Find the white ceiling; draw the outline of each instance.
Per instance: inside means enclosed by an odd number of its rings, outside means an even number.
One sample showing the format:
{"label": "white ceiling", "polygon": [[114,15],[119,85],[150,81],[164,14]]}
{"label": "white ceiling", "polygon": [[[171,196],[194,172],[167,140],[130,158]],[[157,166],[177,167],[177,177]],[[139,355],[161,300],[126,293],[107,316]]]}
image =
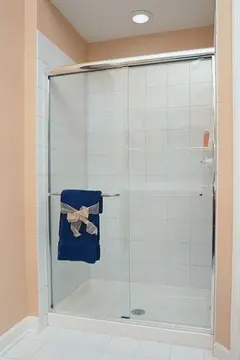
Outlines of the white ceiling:
{"label": "white ceiling", "polygon": [[[215,0],[52,0],[53,3],[72,24],[79,33],[89,42],[100,41],[125,37],[176,30],[205,26],[212,24],[214,17],[214,6]],[[153,14],[153,18],[149,23],[140,25],[132,23],[130,14],[136,10],[145,10],[149,11]]]}

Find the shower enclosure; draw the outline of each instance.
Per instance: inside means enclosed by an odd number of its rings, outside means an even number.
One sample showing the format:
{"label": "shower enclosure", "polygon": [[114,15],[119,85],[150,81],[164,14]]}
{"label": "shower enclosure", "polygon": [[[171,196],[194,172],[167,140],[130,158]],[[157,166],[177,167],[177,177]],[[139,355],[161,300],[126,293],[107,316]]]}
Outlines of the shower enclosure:
{"label": "shower enclosure", "polygon": [[[51,301],[53,312],[91,318],[152,323],[195,327],[210,330],[212,318],[213,260],[213,193],[215,168],[214,153],[214,128],[213,50],[181,53],[176,56],[154,56],[148,61],[140,61],[136,58],[124,63],[105,62],[86,66],[77,72],[49,76],[50,101],[49,116],[49,193],[51,273]],[[101,260],[94,265],[57,261],[57,252],[60,191],[71,188],[100,190],[108,196],[104,198],[104,210],[101,216]]]}

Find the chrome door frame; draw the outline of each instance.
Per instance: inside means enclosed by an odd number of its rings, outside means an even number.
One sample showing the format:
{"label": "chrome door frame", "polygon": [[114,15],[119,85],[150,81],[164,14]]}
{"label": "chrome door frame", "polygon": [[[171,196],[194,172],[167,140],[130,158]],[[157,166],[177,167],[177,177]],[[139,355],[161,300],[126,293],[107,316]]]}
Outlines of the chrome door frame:
{"label": "chrome door frame", "polygon": [[[49,267],[50,274],[48,274],[50,293],[50,298],[51,310],[54,308],[53,303],[53,291],[52,268],[52,257],[51,222],[51,181],[50,177],[51,171],[51,138],[50,134],[51,129],[50,112],[50,82],[52,77],[64,76],[82,73],[87,73],[96,71],[100,71],[125,67],[152,65],[164,63],[168,63],[201,59],[212,59],[213,91],[213,150],[214,164],[212,192],[213,204],[213,235],[212,239],[216,249],[217,245],[216,241],[217,237],[216,229],[217,209],[217,163],[218,159],[217,152],[217,141],[218,137],[217,133],[216,96],[216,69],[215,48],[213,47],[200,49],[165,53],[141,56],[115,59],[71,65],[63,66],[51,69],[47,74],[48,78],[48,154],[47,158],[48,166],[48,215],[49,259]],[[216,276],[216,263],[214,254],[214,250],[212,253],[212,282],[211,295],[212,299],[211,304],[211,333],[213,334],[215,330],[215,312],[216,302],[215,298],[216,290],[216,284],[215,280]]]}

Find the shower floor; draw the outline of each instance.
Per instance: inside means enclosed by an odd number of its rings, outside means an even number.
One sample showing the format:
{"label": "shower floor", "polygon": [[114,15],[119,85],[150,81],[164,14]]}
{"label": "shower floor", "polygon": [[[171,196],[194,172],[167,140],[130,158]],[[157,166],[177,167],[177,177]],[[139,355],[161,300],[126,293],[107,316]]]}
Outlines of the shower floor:
{"label": "shower floor", "polygon": [[[211,294],[210,290],[202,289],[185,288],[136,283],[131,283],[115,281],[95,280],[89,280],[63,301],[54,308],[57,313],[64,314],[102,319],[115,320],[124,317],[142,321],[146,321],[186,326],[198,327],[210,329],[211,325]],[[142,309],[146,312],[142,315],[134,315],[130,312],[135,309]]]}

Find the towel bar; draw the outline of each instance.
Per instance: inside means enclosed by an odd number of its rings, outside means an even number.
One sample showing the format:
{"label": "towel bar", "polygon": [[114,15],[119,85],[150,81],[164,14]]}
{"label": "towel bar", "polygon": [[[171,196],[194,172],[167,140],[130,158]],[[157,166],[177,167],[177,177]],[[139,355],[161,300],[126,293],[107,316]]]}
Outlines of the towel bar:
{"label": "towel bar", "polygon": [[[120,193],[116,193],[112,194],[102,194],[102,197],[119,197],[120,195]],[[62,194],[57,192],[55,193],[49,193],[48,196],[59,196]]]}

